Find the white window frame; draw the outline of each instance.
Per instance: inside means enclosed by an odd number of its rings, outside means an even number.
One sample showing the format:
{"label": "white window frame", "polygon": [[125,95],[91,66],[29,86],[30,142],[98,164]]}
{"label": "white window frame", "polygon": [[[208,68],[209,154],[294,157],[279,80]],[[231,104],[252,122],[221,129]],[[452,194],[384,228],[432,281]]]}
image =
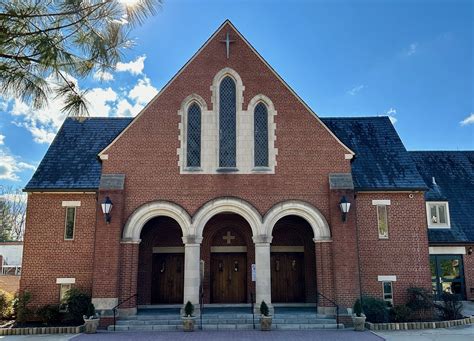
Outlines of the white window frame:
{"label": "white window frame", "polygon": [[[377,204],[379,205],[375,205],[376,209],[377,219],[377,225],[378,235],[379,239],[389,239],[389,221],[388,206],[390,205],[381,204]],[[384,207],[385,209],[386,220],[387,230],[386,235],[382,235],[380,232],[380,226],[379,207]]]}
{"label": "white window frame", "polygon": [[[394,297],[393,290],[393,281],[381,281],[382,285],[382,296],[384,301],[388,303],[393,307],[394,306],[393,295]],[[385,284],[388,284],[386,283],[390,284],[390,293],[386,293],[385,290]],[[390,298],[386,298],[389,296],[390,296]]]}
{"label": "white window frame", "polygon": [[[428,228],[432,229],[445,228],[450,228],[450,220],[449,207],[449,203],[446,201],[429,201],[427,202],[426,203],[426,213]],[[443,224],[439,223],[433,223],[431,220],[431,206],[435,206],[433,205],[441,206],[439,205],[443,205],[445,206],[446,218],[446,223]],[[437,212],[439,215],[439,211],[437,208]]]}
{"label": "white window frame", "polygon": [[[66,211],[65,216],[64,235],[64,240],[66,241],[70,241],[74,240],[75,236],[76,221],[77,213],[77,207],[75,206],[67,206],[69,207],[65,207]],[[70,209],[74,209],[74,216],[73,229],[72,238],[67,238],[66,234],[67,232],[68,213],[69,208]]]}

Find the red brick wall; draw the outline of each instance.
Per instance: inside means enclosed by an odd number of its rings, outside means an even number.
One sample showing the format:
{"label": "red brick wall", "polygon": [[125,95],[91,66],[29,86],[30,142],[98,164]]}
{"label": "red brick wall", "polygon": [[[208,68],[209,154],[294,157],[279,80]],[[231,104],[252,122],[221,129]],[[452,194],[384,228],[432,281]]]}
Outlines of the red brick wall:
{"label": "red brick wall", "polygon": [[[96,217],[96,196],[92,194],[30,194],[28,198],[27,211],[27,219],[24,240],[24,249],[20,290],[29,290],[33,295],[32,306],[36,306],[54,303],[59,303],[59,286],[56,282],[56,278],[76,278],[76,287],[80,287],[90,293],[92,289],[92,279],[94,256],[94,244]],[[73,241],[64,241],[66,207],[62,207],[62,201],[81,201],[81,206],[76,208],[76,222]]]}
{"label": "red brick wall", "polygon": [[464,273],[465,279],[466,295],[468,300],[474,300],[474,253],[470,255],[467,254],[467,250],[468,250],[470,246],[474,249],[474,245],[467,245],[466,248],[466,255],[463,256]]}
{"label": "red brick wall", "polygon": [[[344,158],[346,150],[293,95],[235,33],[230,33],[236,42],[232,44],[230,58],[226,58],[224,45],[219,42],[228,29],[224,28],[221,34],[212,40],[129,128],[106,152],[110,158],[103,161],[103,173],[126,173],[126,201],[125,216],[129,216],[136,208],[146,202],[165,200],[179,204],[192,215],[205,203],[217,197],[232,196],[241,198],[251,203],[263,214],[275,204],[288,199],[300,199],[315,205],[324,215],[328,214],[328,173],[333,172],[350,172],[350,162]],[[216,73],[226,67],[234,69],[241,77],[245,87],[243,108],[247,109],[248,102],[257,94],[264,94],[272,100],[278,113],[276,117],[276,146],[278,150],[276,175],[254,174],[250,175],[220,174],[209,175],[201,174],[179,174],[177,149],[180,145],[178,140],[180,118],[178,114],[182,101],[191,94],[196,93],[204,98],[209,109],[212,109],[210,86]]]}
{"label": "red brick wall", "polygon": [[[424,197],[422,193],[413,193],[413,198],[409,198],[409,193],[357,193],[357,216],[360,244],[362,280],[362,293],[382,298],[382,283],[377,280],[378,275],[397,275],[397,281],[393,283],[394,297],[394,304],[403,304],[407,298],[406,289],[412,286],[424,287],[431,290],[431,282],[429,264],[429,256]],[[376,206],[372,205],[373,199],[391,199],[391,204],[388,208],[389,239],[379,239],[378,234]]]}

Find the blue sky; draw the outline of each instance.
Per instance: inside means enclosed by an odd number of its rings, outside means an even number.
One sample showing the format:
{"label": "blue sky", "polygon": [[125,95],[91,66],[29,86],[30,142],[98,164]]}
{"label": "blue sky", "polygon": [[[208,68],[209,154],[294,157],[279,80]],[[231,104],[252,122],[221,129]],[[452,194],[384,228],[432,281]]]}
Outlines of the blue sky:
{"label": "blue sky", "polygon": [[[124,62],[110,75],[100,75],[79,81],[81,88],[91,88],[90,102],[95,116],[128,116],[136,114],[197,50],[225,19],[230,19],[238,29],[299,95],[321,116],[366,116],[389,115],[408,150],[457,150],[474,149],[474,7],[472,1],[415,1],[341,1],[174,1],[168,0],[159,14],[131,33],[137,43],[133,49],[125,52]],[[31,177],[64,118],[59,109],[61,103],[52,101],[49,109],[34,111],[16,99],[0,97],[0,185],[23,187]]]}

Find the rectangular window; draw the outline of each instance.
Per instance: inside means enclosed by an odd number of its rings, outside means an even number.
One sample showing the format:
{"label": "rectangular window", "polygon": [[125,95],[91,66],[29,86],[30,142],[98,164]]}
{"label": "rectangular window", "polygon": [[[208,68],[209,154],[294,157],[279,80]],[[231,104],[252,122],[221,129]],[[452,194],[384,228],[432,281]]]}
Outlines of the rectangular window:
{"label": "rectangular window", "polygon": [[382,281],[383,289],[383,300],[388,303],[389,306],[393,306],[393,289],[392,282],[388,281],[384,281],[383,283]]}
{"label": "rectangular window", "polygon": [[438,227],[445,228],[450,228],[449,217],[449,211],[447,202],[427,202],[428,227],[434,228]]}
{"label": "rectangular window", "polygon": [[377,205],[377,210],[378,230],[379,238],[382,239],[387,239],[388,237],[388,221],[387,206],[385,205]]}
{"label": "rectangular window", "polygon": [[60,311],[64,312],[65,311],[67,310],[66,301],[66,295],[68,291],[72,288],[72,284],[60,284],[60,298],[59,296],[60,302]]}
{"label": "rectangular window", "polygon": [[67,240],[73,240],[74,238],[75,219],[76,213],[76,207],[67,207],[66,210],[65,234],[64,239]]}

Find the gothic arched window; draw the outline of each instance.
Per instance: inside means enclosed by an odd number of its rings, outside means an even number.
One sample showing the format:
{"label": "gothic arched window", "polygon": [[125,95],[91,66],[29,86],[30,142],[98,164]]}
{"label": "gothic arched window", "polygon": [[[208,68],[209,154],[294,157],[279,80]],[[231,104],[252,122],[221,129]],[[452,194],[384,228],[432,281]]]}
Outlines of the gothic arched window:
{"label": "gothic arched window", "polygon": [[201,108],[195,102],[188,108],[187,117],[187,167],[201,167]]}
{"label": "gothic arched window", "polygon": [[269,167],[268,148],[268,114],[267,107],[262,103],[258,103],[254,110],[254,167]]}
{"label": "gothic arched window", "polygon": [[221,81],[219,91],[219,167],[236,167],[236,86],[234,80],[228,76]]}

